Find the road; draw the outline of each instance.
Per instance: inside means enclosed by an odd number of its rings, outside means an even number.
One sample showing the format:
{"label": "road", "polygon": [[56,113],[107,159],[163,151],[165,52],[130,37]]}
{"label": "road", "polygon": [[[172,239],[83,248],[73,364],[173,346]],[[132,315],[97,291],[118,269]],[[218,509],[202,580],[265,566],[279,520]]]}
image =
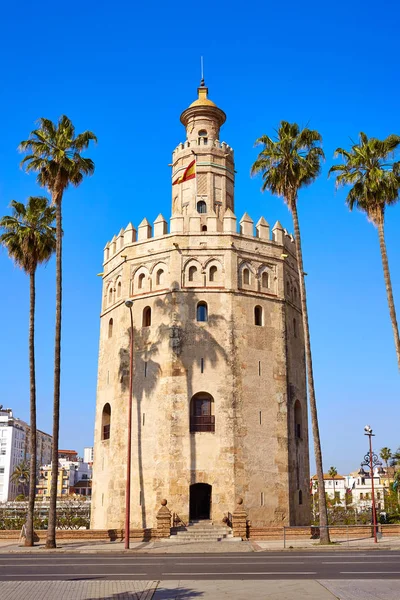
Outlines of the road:
{"label": "road", "polygon": [[110,553],[94,554],[66,553],[0,554],[0,581],[31,581],[56,580],[60,581],[109,580],[197,580],[318,579],[400,579],[400,551],[343,552],[333,551],[294,552],[265,552],[253,553],[149,555],[136,553],[131,555]]}

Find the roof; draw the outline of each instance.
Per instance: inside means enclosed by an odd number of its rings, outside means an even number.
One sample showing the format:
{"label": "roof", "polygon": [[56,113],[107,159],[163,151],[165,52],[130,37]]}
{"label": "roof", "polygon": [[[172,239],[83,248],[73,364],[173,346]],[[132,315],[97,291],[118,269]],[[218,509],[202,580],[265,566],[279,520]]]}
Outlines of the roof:
{"label": "roof", "polygon": [[58,452],[58,453],[69,454],[77,454],[78,452],[74,450],[63,450],[59,449]]}
{"label": "roof", "polygon": [[[345,477],[339,474],[335,475],[335,477],[333,477],[326,473],[324,473],[324,480],[345,480]],[[317,480],[318,478],[317,474],[312,477],[313,480]]]}
{"label": "roof", "polygon": [[196,106],[209,106],[216,107],[216,104],[209,99],[207,97],[208,92],[208,88],[203,85],[201,85],[198,89],[198,98],[191,104],[189,108]]}

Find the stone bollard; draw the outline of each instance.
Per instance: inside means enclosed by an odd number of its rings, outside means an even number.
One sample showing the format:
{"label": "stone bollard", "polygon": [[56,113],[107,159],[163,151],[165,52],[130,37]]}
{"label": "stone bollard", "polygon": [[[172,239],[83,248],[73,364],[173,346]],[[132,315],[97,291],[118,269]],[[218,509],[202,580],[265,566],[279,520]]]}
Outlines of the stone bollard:
{"label": "stone bollard", "polygon": [[161,507],[157,514],[157,537],[162,538],[170,538],[171,520],[171,513],[167,507],[167,500],[163,499],[161,502]]}
{"label": "stone bollard", "polygon": [[234,537],[238,537],[242,538],[242,540],[247,538],[247,529],[246,525],[247,519],[247,514],[243,506],[243,498],[238,498],[237,502],[237,506],[232,516],[232,525],[233,533]]}

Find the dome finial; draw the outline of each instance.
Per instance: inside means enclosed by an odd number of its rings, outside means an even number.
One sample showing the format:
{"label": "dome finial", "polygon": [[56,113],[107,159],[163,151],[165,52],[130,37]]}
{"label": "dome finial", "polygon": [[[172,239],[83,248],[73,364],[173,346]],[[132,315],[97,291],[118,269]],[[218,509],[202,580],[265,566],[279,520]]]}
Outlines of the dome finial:
{"label": "dome finial", "polygon": [[200,87],[205,87],[204,75],[204,71],[203,56],[201,56],[201,76]]}

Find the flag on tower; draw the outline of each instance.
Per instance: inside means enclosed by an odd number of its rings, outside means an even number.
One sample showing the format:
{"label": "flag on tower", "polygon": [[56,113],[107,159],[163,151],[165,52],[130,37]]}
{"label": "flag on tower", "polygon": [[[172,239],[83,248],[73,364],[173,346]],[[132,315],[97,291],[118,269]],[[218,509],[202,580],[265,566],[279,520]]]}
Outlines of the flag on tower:
{"label": "flag on tower", "polygon": [[173,185],[182,183],[183,182],[187,181],[196,177],[196,162],[194,159],[186,168],[182,175],[177,178],[173,183]]}

